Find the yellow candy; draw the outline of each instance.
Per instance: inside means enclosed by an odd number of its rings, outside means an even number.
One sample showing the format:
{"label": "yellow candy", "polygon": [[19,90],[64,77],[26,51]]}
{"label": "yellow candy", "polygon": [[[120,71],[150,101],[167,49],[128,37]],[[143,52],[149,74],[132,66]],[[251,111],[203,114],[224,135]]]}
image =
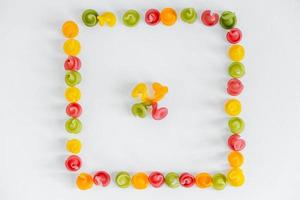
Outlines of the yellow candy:
{"label": "yellow candy", "polygon": [[86,173],[80,173],[77,178],[76,183],[78,188],[82,190],[85,190],[90,189],[93,185],[93,180],[92,176]]}
{"label": "yellow candy", "polygon": [[76,23],[72,21],[67,21],[63,24],[62,29],[62,31],[65,37],[69,38],[73,38],[77,36],[79,32],[79,31],[78,27]]}
{"label": "yellow candy", "polygon": [[133,186],[137,189],[143,189],[147,188],[148,184],[149,184],[148,177],[145,173],[139,172],[141,173],[137,173],[134,175],[133,176],[131,181]]}
{"label": "yellow candy", "polygon": [[244,174],[242,170],[238,168],[234,168],[232,169],[228,172],[227,177],[229,184],[233,186],[238,187],[244,184],[245,180],[245,178]]}
{"label": "yellow candy", "polygon": [[74,39],[68,39],[64,44],[63,48],[65,53],[68,55],[73,56],[75,56],[79,54],[81,47],[79,41]]}
{"label": "yellow candy", "polygon": [[135,98],[141,98],[142,102],[144,102],[148,101],[149,98],[148,93],[147,85],[144,83],[139,83],[139,84],[135,86],[135,87],[132,91],[132,97]]}
{"label": "yellow candy", "polygon": [[80,100],[81,94],[80,90],[78,88],[74,87],[68,87],[65,92],[65,97],[67,101],[72,102],[76,102]]}
{"label": "yellow candy", "polygon": [[241,104],[239,100],[235,99],[229,99],[225,104],[225,111],[228,115],[232,116],[236,116],[240,114],[241,110]]}
{"label": "yellow candy", "polygon": [[243,164],[244,160],[244,159],[243,155],[239,152],[235,151],[232,151],[228,156],[228,161],[231,167],[235,168],[239,167]]}
{"label": "yellow candy", "polygon": [[228,53],[231,60],[234,61],[238,62],[242,60],[243,59],[245,55],[245,51],[243,46],[239,45],[232,45],[229,49]]}
{"label": "yellow candy", "polygon": [[80,140],[76,139],[72,139],[68,141],[66,145],[66,148],[70,153],[77,154],[80,152],[81,148],[81,144]]}
{"label": "yellow candy", "polygon": [[104,12],[104,13],[98,16],[97,19],[99,20],[99,24],[100,26],[104,26],[106,24],[111,27],[115,26],[117,19],[114,13],[110,12]]}

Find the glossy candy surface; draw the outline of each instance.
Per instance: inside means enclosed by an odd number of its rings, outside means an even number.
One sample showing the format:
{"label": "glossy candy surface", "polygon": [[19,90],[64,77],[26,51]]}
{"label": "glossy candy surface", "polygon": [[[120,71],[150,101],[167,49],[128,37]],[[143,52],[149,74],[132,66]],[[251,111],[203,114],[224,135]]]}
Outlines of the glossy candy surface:
{"label": "glossy candy surface", "polygon": [[79,89],[75,87],[68,87],[65,92],[65,96],[67,101],[71,102],[75,102],[79,101],[81,97],[81,93]]}
{"label": "glossy candy surface", "polygon": [[227,177],[228,181],[231,186],[238,187],[244,184],[245,180],[245,178],[244,174],[242,170],[238,168],[234,168],[232,169],[228,172]]}
{"label": "glossy candy surface", "polygon": [[236,116],[240,114],[241,110],[241,104],[239,100],[235,99],[229,99],[225,104],[225,111],[228,115],[232,116]]}
{"label": "glossy candy surface", "polygon": [[82,162],[79,156],[75,155],[72,155],[68,157],[65,161],[65,165],[68,170],[72,171],[76,171],[80,169],[81,168],[81,164]]}
{"label": "glossy candy surface", "polygon": [[244,149],[246,145],[245,139],[244,141],[238,134],[233,134],[235,135],[231,135],[228,139],[228,146],[229,146],[231,150],[236,151],[240,151]]}
{"label": "glossy candy surface", "polygon": [[69,56],[65,61],[64,66],[65,70],[71,70],[76,71],[80,70],[81,66],[81,62],[79,58],[75,56]]}
{"label": "glossy candy surface", "polygon": [[80,173],[77,177],[76,184],[78,188],[82,190],[86,190],[92,188],[93,184],[93,179],[91,175],[87,173]]}
{"label": "glossy candy surface", "polygon": [[81,82],[81,74],[79,72],[75,71],[67,71],[65,77],[65,82],[68,86],[72,87],[75,86]]}
{"label": "glossy candy surface", "polygon": [[132,112],[134,116],[140,117],[141,118],[145,118],[147,115],[147,106],[143,103],[137,103],[133,105],[131,109]]}
{"label": "glossy candy surface", "polygon": [[93,178],[93,181],[95,185],[100,185],[104,187],[108,186],[110,182],[111,179],[109,174],[107,172],[103,171],[99,171],[97,172],[96,172]]}
{"label": "glossy candy surface", "polygon": [[242,83],[239,79],[233,78],[235,79],[230,79],[227,84],[227,93],[233,96],[237,96],[238,95],[243,91],[244,87]]}
{"label": "glossy candy surface", "polygon": [[212,186],[212,178],[210,174],[206,173],[200,173],[196,175],[195,180],[197,186],[201,188],[207,188],[211,186]]}
{"label": "glossy candy surface", "polygon": [[70,139],[72,140],[68,140],[66,145],[66,149],[71,153],[76,154],[80,153],[81,149],[81,145],[82,147],[80,140],[76,139]]}
{"label": "glossy candy surface", "polygon": [[81,47],[81,46],[78,40],[72,39],[67,39],[69,40],[65,41],[63,48],[65,53],[70,56],[75,56],[79,54]]}
{"label": "glossy candy surface", "polygon": [[243,64],[239,62],[235,62],[231,63],[228,69],[228,72],[231,77],[236,78],[240,78],[244,76],[245,72],[245,68]]}
{"label": "glossy candy surface", "polygon": [[118,187],[123,188],[128,188],[130,185],[131,180],[130,175],[129,173],[125,172],[119,172],[116,176],[115,181]]}
{"label": "glossy candy surface", "polygon": [[172,188],[176,188],[180,186],[179,177],[177,173],[171,172],[169,173],[165,176],[165,182],[168,187]]}
{"label": "glossy candy surface", "polygon": [[152,25],[157,25],[160,21],[160,12],[156,9],[150,9],[146,12],[145,17],[145,22],[149,25],[154,26]]}
{"label": "glossy candy surface", "polygon": [[103,13],[97,17],[100,26],[104,26],[106,24],[110,27],[116,26],[115,25],[117,21],[117,19],[114,13],[110,12],[105,12]]}
{"label": "glossy candy surface", "polygon": [[201,17],[201,21],[202,21],[204,25],[209,26],[213,26],[218,23],[219,19],[219,15],[217,13],[213,13],[209,10],[205,10],[202,14]]}
{"label": "glossy candy surface", "polygon": [[164,98],[164,97],[168,92],[168,87],[156,82],[155,81],[152,85],[152,88],[154,92],[154,96],[152,100],[151,98],[151,102],[157,102]]}
{"label": "glossy candy surface", "polygon": [[153,187],[157,188],[161,187],[164,183],[165,179],[164,180],[164,175],[162,173],[155,171],[157,172],[152,172],[149,176],[148,178],[149,182]]}
{"label": "glossy candy surface", "polygon": [[153,119],[157,120],[161,120],[165,118],[168,114],[168,109],[165,107],[157,108],[157,103],[153,103],[152,106],[152,115]]}
{"label": "glossy candy surface", "polygon": [[169,26],[171,26],[176,23],[177,19],[177,15],[175,10],[171,8],[165,8],[161,11],[160,18],[161,16],[161,21],[164,25]]}
{"label": "glossy candy surface", "polygon": [[244,159],[243,155],[239,152],[235,151],[232,151],[228,156],[228,161],[231,167],[235,168],[239,167],[243,164],[244,160]]}
{"label": "glossy candy surface", "polygon": [[233,117],[228,121],[228,125],[231,132],[235,134],[239,134],[243,131],[245,127],[245,123],[244,122],[241,118],[237,117]]}
{"label": "glossy candy surface", "polygon": [[195,22],[197,18],[197,13],[195,9],[193,8],[186,8],[181,11],[181,16],[180,14],[182,21],[183,21],[187,23],[191,24]]}
{"label": "glossy candy surface", "polygon": [[236,26],[237,20],[235,13],[234,13],[230,11],[224,11],[221,16],[220,19],[220,25],[225,29],[230,29],[234,28],[235,24]]}
{"label": "glossy candy surface", "polygon": [[149,183],[147,174],[141,172],[134,174],[132,177],[131,182],[134,188],[139,189],[146,189]]}
{"label": "glossy candy surface", "polygon": [[224,189],[227,183],[227,181],[226,176],[220,173],[216,174],[212,177],[213,186],[216,190],[220,190]]}
{"label": "glossy candy surface", "polygon": [[179,178],[180,185],[184,186],[182,187],[188,187],[186,188],[192,187],[195,183],[195,179],[193,175],[188,173],[182,173]]}
{"label": "glossy candy surface", "polygon": [[89,27],[92,27],[96,25],[98,21],[98,15],[97,11],[96,11],[92,9],[88,9],[84,11],[82,15],[82,20],[85,25]]}
{"label": "glossy candy surface", "polygon": [[242,33],[240,29],[236,28],[232,28],[234,29],[229,30],[227,33],[226,37],[228,42],[232,43],[230,44],[235,44],[241,41],[242,37]]}
{"label": "glossy candy surface", "polygon": [[129,10],[125,12],[122,18],[123,22],[124,25],[128,27],[133,27],[137,25],[139,23],[140,19],[140,13],[139,15],[138,11],[134,10]]}
{"label": "glossy candy surface", "polygon": [[65,129],[70,133],[77,134],[80,132],[81,132],[82,128],[82,124],[80,120],[76,118],[70,118],[70,119],[66,121],[65,125]]}
{"label": "glossy candy surface", "polygon": [[245,55],[245,51],[243,46],[241,45],[235,44],[231,46],[228,51],[229,58],[233,61],[239,62],[239,61],[243,60],[243,59]]}
{"label": "glossy candy surface", "polygon": [[69,38],[73,38],[77,36],[79,32],[79,29],[77,25],[74,21],[67,21],[63,24],[62,29],[62,31],[65,37]]}
{"label": "glossy candy surface", "polygon": [[71,103],[66,107],[66,111],[67,115],[73,118],[77,118],[81,115],[82,111],[82,109],[80,105],[81,104],[75,103]]}

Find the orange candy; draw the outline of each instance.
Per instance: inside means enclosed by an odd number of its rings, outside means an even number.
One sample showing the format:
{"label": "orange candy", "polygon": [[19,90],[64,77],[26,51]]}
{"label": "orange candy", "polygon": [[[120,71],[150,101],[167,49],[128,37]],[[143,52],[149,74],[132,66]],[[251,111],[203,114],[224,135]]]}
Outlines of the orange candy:
{"label": "orange candy", "polygon": [[174,25],[177,20],[177,15],[175,10],[171,8],[166,8],[162,10],[160,15],[161,19],[161,21],[164,25],[169,26]]}
{"label": "orange candy", "polygon": [[196,185],[201,188],[207,188],[211,186],[212,186],[212,177],[207,173],[200,173],[198,174],[197,174],[195,178],[196,180]]}
{"label": "orange candy", "polygon": [[62,29],[62,31],[65,37],[69,38],[73,38],[77,36],[79,32],[79,29],[77,25],[74,21],[67,21],[63,24]]}
{"label": "orange candy", "polygon": [[147,174],[146,174],[142,172],[138,173],[137,173],[134,175],[133,176],[131,181],[133,186],[135,187],[133,188],[139,189],[143,189],[147,188],[147,187],[149,183]]}
{"label": "orange candy", "polygon": [[235,151],[232,151],[228,156],[228,161],[231,167],[235,168],[239,167],[243,164],[244,160],[244,159],[243,155],[239,152]]}
{"label": "orange candy", "polygon": [[80,173],[77,178],[76,183],[78,188],[82,190],[85,190],[90,189],[93,185],[93,180],[92,176],[86,173]]}

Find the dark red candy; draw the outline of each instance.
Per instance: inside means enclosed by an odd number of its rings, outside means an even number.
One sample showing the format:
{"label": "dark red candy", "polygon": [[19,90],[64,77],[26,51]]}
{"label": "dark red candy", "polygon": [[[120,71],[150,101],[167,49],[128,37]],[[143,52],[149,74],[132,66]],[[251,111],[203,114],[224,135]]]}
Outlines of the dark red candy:
{"label": "dark red candy", "polygon": [[150,9],[146,12],[145,17],[145,22],[149,25],[154,26],[152,25],[157,25],[160,21],[160,12],[156,9]]}
{"label": "dark red candy", "polygon": [[162,173],[155,171],[156,172],[152,172],[149,176],[148,178],[149,182],[153,187],[158,188],[162,186],[164,182],[165,178],[164,180],[164,175]]}
{"label": "dark red candy", "polygon": [[80,70],[81,66],[81,62],[79,58],[75,56],[69,56],[65,61],[64,66],[65,70],[71,70],[76,71]]}
{"label": "dark red candy", "polygon": [[80,169],[81,167],[81,162],[82,164],[80,157],[76,155],[72,155],[70,156],[66,159],[65,164],[66,168],[71,171],[76,171]]}
{"label": "dark red candy", "polygon": [[194,176],[188,173],[182,173],[179,178],[179,180],[180,184],[184,187],[191,187],[195,184],[195,180]]}
{"label": "dark red candy", "polygon": [[228,145],[230,148],[231,149],[234,151],[240,151],[244,149],[246,145],[245,139],[244,141],[241,137],[240,139],[240,135],[236,134],[234,134],[232,135],[228,138]]}
{"label": "dark red candy", "polygon": [[67,115],[73,118],[77,118],[81,115],[82,111],[82,106],[81,108],[80,104],[76,103],[71,103],[66,107],[66,111]]}
{"label": "dark red candy", "polygon": [[206,10],[202,13],[201,17],[201,21],[202,21],[204,25],[208,26],[212,26],[218,23],[219,19],[219,15],[216,13],[211,13],[211,11],[210,10]]}
{"label": "dark red candy", "polygon": [[229,42],[233,44],[235,44],[241,41],[242,37],[242,32],[239,30],[241,29],[235,28],[232,29],[227,32],[227,33],[226,37],[228,41]]}
{"label": "dark red candy", "polygon": [[230,79],[227,84],[227,90],[228,94],[233,95],[231,96],[236,96],[240,94],[243,91],[244,87],[242,83],[239,79],[233,78],[235,79]]}
{"label": "dark red candy", "polygon": [[103,171],[100,171],[96,172],[96,173],[93,178],[93,183],[94,181],[95,185],[102,185],[104,187],[108,186],[110,182],[111,179],[109,174],[107,172]]}

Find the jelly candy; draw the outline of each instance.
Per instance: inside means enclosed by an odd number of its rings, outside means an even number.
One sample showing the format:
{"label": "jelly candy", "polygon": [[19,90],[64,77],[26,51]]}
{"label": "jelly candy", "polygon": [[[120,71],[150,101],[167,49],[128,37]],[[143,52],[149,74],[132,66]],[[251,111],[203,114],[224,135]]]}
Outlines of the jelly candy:
{"label": "jelly candy", "polygon": [[195,180],[197,186],[201,188],[207,188],[211,186],[212,186],[212,177],[207,173],[200,173],[196,175]]}
{"label": "jelly candy", "polygon": [[65,53],[68,55],[72,56],[76,56],[75,55],[79,54],[81,47],[79,41],[74,39],[68,39],[64,44],[63,48]]}
{"label": "jelly candy", "polygon": [[80,83],[81,81],[81,74],[79,72],[75,71],[67,71],[65,77],[65,81],[68,86],[72,87]]}
{"label": "jelly candy", "polygon": [[235,99],[230,99],[226,102],[225,107],[225,111],[228,115],[232,116],[236,116],[240,114],[241,110],[241,104],[239,100]]}
{"label": "jelly candy", "polygon": [[129,173],[125,172],[119,172],[116,176],[115,181],[118,187],[119,186],[121,188],[126,188],[130,186],[130,177]]}
{"label": "jelly candy", "polygon": [[164,182],[165,181],[164,176],[162,173],[158,172],[152,172],[149,176],[148,178],[149,182],[153,187],[158,188],[162,186]]}
{"label": "jelly candy", "polygon": [[227,183],[227,181],[226,176],[220,173],[216,174],[212,177],[213,186],[216,190],[220,190],[224,189]]}
{"label": "jelly candy", "polygon": [[239,61],[243,60],[243,59],[245,55],[245,51],[243,46],[236,44],[234,45],[233,45],[229,48],[228,55],[229,53],[229,58],[233,61],[239,62]]}
{"label": "jelly candy", "polygon": [[240,78],[244,76],[245,72],[245,68],[243,64],[239,62],[234,62],[229,66],[228,71],[229,75],[234,78]]}
{"label": "jelly candy", "polygon": [[80,169],[81,168],[81,164],[82,162],[79,156],[75,155],[72,155],[70,156],[66,159],[65,164],[66,168],[71,171],[76,171]]}
{"label": "jelly candy", "polygon": [[137,116],[141,118],[145,118],[147,114],[147,106],[143,103],[136,103],[138,104],[134,104],[131,109],[132,112],[134,116]]}
{"label": "jelly candy", "polygon": [[76,103],[71,103],[66,107],[66,111],[67,115],[73,118],[76,118],[80,116],[82,112],[82,108],[81,108],[80,104]]}
{"label": "jelly candy", "polygon": [[76,183],[78,188],[82,190],[86,190],[92,188],[93,184],[93,180],[92,176],[86,173],[80,173],[77,177]]}
{"label": "jelly candy", "polygon": [[64,66],[65,70],[71,70],[76,71],[80,70],[81,66],[81,62],[79,58],[75,56],[69,56],[65,61]]}
{"label": "jelly candy", "polygon": [[236,25],[237,21],[236,16],[233,12],[229,11],[224,11],[221,16],[220,19],[220,25],[225,29],[231,29]]}
{"label": "jelly candy", "polygon": [[169,26],[170,26],[176,23],[177,19],[177,15],[175,10],[171,8],[165,8],[161,11],[160,18],[161,16],[161,21],[164,25]]}
{"label": "jelly candy", "polygon": [[236,96],[240,94],[243,91],[244,87],[241,81],[235,78],[234,79],[230,79],[227,84],[227,90],[228,94],[233,95],[231,96]]}
{"label": "jelly candy", "polygon": [[81,94],[80,90],[78,88],[74,87],[70,87],[66,89],[65,94],[66,100],[70,102],[76,102],[80,100]]}
{"label": "jelly candy", "polygon": [[95,185],[102,185],[104,187],[108,186],[110,182],[111,178],[110,180],[110,176],[107,172],[103,171],[100,171],[96,172],[93,178],[93,181]]}
{"label": "jelly candy", "polygon": [[231,167],[235,168],[239,167],[243,164],[244,160],[244,159],[243,155],[239,152],[235,151],[232,151],[228,156],[228,161]]}
{"label": "jelly candy", "polygon": [[154,93],[154,98],[150,101],[155,102],[157,102],[161,100],[165,95],[165,93],[166,95],[168,91],[168,87],[160,85],[162,84],[155,82],[152,85],[152,86]]}
{"label": "jelly candy", "polygon": [[168,114],[168,109],[165,107],[159,108],[158,110],[157,105],[157,103],[153,103],[152,106],[152,115],[153,119],[157,120],[161,120],[165,118]]}
{"label": "jelly candy", "polygon": [[181,13],[181,17],[182,21],[186,22],[187,23],[191,24],[195,22],[197,18],[197,13],[195,9],[193,8],[186,8],[182,10]]}
{"label": "jelly candy", "polygon": [[82,15],[82,20],[85,25],[89,27],[92,27],[96,25],[98,21],[97,16],[98,18],[98,14],[95,10],[91,9],[88,9],[84,11]]}
{"label": "jelly candy", "polygon": [[71,153],[76,154],[80,153],[81,148],[81,144],[80,140],[76,139],[71,139],[70,141],[69,139],[66,145],[66,149]]}
{"label": "jelly candy", "polygon": [[182,173],[179,178],[180,185],[184,186],[182,187],[187,187],[187,188],[191,187],[195,184],[195,180],[194,176],[188,173]]}
{"label": "jelly candy", "polygon": [[241,118],[237,117],[233,117],[228,121],[228,125],[231,132],[235,134],[239,134],[244,130],[245,124],[243,120]]}
{"label": "jelly candy", "polygon": [[179,177],[177,173],[172,172],[168,173],[165,177],[165,182],[168,187],[172,188],[176,188],[180,186],[179,179]]}
{"label": "jelly candy", "polygon": [[128,10],[123,16],[122,20],[123,20],[124,25],[128,27],[132,27],[136,26],[139,22],[140,18],[140,14],[135,10]]}
{"label": "jelly candy", "polygon": [[231,44],[235,44],[241,41],[242,37],[242,32],[239,30],[241,29],[235,28],[232,29],[227,32],[227,33],[226,37],[229,43],[230,42]]}
{"label": "jelly candy", "polygon": [[69,38],[73,38],[77,36],[79,32],[79,30],[77,24],[73,21],[67,21],[63,24],[62,29],[62,31],[65,37]]}
{"label": "jelly candy", "polygon": [[144,83],[139,83],[139,85],[138,83],[132,91],[132,97],[135,98],[140,98],[142,102],[147,102],[149,99],[147,87],[148,86]]}
{"label": "jelly candy", "polygon": [[104,26],[106,24],[110,27],[111,27],[115,26],[117,19],[114,13],[110,12],[104,12],[104,13],[98,16],[97,19],[99,20],[99,24],[100,26]]}
{"label": "jelly candy", "polygon": [[78,134],[81,130],[82,128],[82,124],[80,120],[75,118],[70,118],[70,119],[66,121],[65,125],[65,129],[70,133]]}
{"label": "jelly candy", "polygon": [[149,184],[148,177],[145,173],[139,172],[141,173],[135,173],[137,174],[133,175],[131,182],[134,187],[134,188],[139,189],[143,189],[147,188],[148,184]]}
{"label": "jelly candy", "polygon": [[242,170],[238,168],[234,168],[232,169],[228,172],[227,177],[229,184],[235,187],[238,187],[244,184],[245,180],[245,178],[244,174]]}
{"label": "jelly candy", "polygon": [[231,135],[228,139],[228,145],[230,148],[231,149],[234,151],[240,151],[244,149],[246,145],[246,143],[243,139],[242,140],[238,134],[233,134],[235,135]]}
{"label": "jelly candy", "polygon": [[145,17],[145,22],[149,25],[154,26],[152,25],[157,25],[160,21],[160,12],[156,9],[150,9],[146,12]]}
{"label": "jelly candy", "polygon": [[219,15],[216,13],[211,13],[211,11],[210,10],[206,10],[202,13],[201,17],[201,21],[202,21],[204,25],[208,26],[212,26],[218,23],[219,19]]}

